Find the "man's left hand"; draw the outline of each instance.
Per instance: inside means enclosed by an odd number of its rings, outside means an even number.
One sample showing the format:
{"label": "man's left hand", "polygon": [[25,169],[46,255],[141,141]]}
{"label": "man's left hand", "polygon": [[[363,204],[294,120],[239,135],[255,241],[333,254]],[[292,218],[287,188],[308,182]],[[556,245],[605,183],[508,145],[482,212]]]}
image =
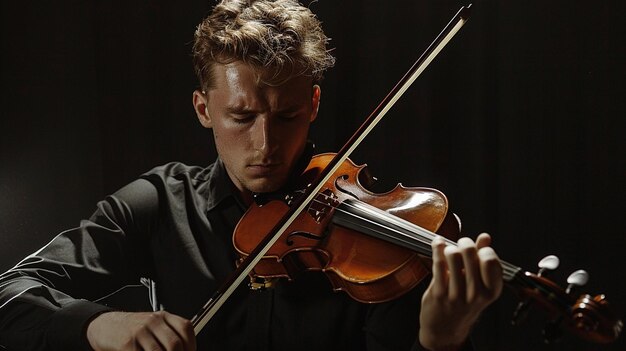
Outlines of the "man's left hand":
{"label": "man's left hand", "polygon": [[432,281],[423,296],[421,309],[419,338],[421,345],[430,350],[454,350],[464,343],[468,336],[471,328],[478,318],[481,312],[500,295],[503,283],[502,278],[502,268],[496,252],[490,247],[491,237],[484,233],[478,236],[476,243],[467,237],[459,239],[457,246],[447,245],[441,237],[435,238],[432,243],[433,258]]}

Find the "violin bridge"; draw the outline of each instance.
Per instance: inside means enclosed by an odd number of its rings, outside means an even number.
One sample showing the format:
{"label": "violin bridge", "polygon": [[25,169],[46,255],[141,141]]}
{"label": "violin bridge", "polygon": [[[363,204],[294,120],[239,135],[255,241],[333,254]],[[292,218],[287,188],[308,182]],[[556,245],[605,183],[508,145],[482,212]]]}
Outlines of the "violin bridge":
{"label": "violin bridge", "polygon": [[320,192],[309,206],[307,210],[309,214],[317,223],[321,223],[332,211],[339,203],[338,198],[330,189],[326,189]]}

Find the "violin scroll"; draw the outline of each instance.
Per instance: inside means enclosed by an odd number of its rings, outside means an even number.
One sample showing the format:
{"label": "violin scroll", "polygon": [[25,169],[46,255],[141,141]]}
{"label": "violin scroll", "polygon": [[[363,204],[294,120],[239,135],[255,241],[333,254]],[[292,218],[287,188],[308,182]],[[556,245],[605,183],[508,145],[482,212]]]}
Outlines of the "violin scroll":
{"label": "violin scroll", "polygon": [[544,330],[544,336],[547,342],[553,341],[559,334],[558,327],[561,325],[582,339],[596,343],[611,343],[618,338],[623,328],[623,322],[613,313],[605,296],[601,294],[594,297],[588,294],[582,294],[578,297],[573,296],[571,282],[568,288],[564,289],[544,276],[527,272],[518,271],[508,277],[505,270],[505,279],[514,290],[523,298],[515,313],[513,323],[517,324],[521,311],[525,312],[528,306],[533,301],[548,311],[550,321]]}
{"label": "violin scroll", "polygon": [[603,294],[597,295],[593,297],[587,294],[582,294],[572,308],[571,316],[572,326],[575,332],[589,340],[600,343],[608,343],[614,341],[620,334],[623,328],[623,322],[615,317],[610,311],[608,302]]}

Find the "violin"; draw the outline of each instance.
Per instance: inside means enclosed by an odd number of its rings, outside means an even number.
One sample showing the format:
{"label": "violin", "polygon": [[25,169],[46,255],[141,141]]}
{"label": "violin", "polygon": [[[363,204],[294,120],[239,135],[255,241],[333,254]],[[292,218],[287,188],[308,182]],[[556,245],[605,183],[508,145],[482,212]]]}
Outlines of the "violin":
{"label": "violin", "polygon": [[[242,257],[235,271],[191,320],[196,336],[246,277],[268,281],[282,277],[293,279],[300,271],[317,270],[325,273],[335,289],[344,291],[356,300],[367,303],[375,303],[394,299],[410,290],[429,274],[432,241],[437,234],[444,236],[449,245],[454,245],[460,231],[458,220],[449,212],[446,196],[434,189],[397,187],[386,194],[375,194],[366,189],[370,180],[364,166],[356,166],[347,158],[465,23],[469,17],[470,5],[459,10],[443,30],[354,134],[336,154],[326,154],[313,158],[301,177],[302,183],[300,188],[282,197],[260,202],[249,209],[239,223],[233,236],[233,242]],[[562,323],[576,335],[593,342],[606,343],[615,340],[621,332],[623,323],[612,314],[604,295],[591,296],[586,293],[574,298],[569,288],[564,289],[539,274],[533,274],[502,260],[503,280],[523,298],[515,315],[522,315],[532,301],[536,301],[549,312],[555,325]],[[553,265],[555,260],[549,261],[547,265]]]}
{"label": "violin", "polygon": [[[350,160],[346,160],[310,204],[287,229],[283,235],[270,249],[252,271],[252,277],[266,281],[275,278],[294,279],[301,271],[321,271],[325,273],[336,290],[343,290],[355,300],[365,303],[377,303],[396,299],[419,283],[429,272],[418,252],[427,257],[430,249],[430,240],[437,232],[450,239],[457,239],[461,228],[455,217],[449,214],[447,200],[444,194],[436,190],[427,188],[406,188],[401,185],[384,194],[373,194],[362,185],[373,182],[364,166],[357,166]],[[282,217],[298,194],[293,193],[266,203],[251,206],[238,223],[233,234],[233,244],[241,257],[247,257],[276,222]],[[299,178],[305,186],[315,179],[335,154],[322,154],[313,157],[305,172]]]}
{"label": "violin", "polygon": [[[460,223],[457,217],[448,211],[448,200],[442,192],[430,188],[397,186],[389,192],[378,194],[369,191],[364,184],[369,185],[373,182],[365,165],[358,166],[348,159],[329,179],[314,199],[256,265],[251,273],[252,282],[267,281],[277,278],[295,279],[302,271],[321,271],[328,277],[334,289],[344,291],[355,300],[365,303],[378,303],[395,299],[409,291],[430,274],[431,241],[438,235],[443,235],[448,245],[454,245],[460,234]],[[539,274],[533,274],[502,260],[503,280],[523,301],[515,312],[515,318],[521,317],[532,300],[545,308],[554,324],[563,323],[566,329],[586,340],[599,343],[610,343],[618,337],[623,326],[622,321],[614,316],[604,295],[591,296],[587,294],[576,296]],[[233,245],[244,259],[256,248],[273,225],[285,214],[301,192],[296,192],[250,207],[238,224],[233,235]],[[335,154],[322,154],[314,157],[300,179],[305,186],[315,179],[333,158]],[[553,268],[555,256],[544,261],[543,269]],[[585,273],[578,271],[576,275],[584,277]]]}

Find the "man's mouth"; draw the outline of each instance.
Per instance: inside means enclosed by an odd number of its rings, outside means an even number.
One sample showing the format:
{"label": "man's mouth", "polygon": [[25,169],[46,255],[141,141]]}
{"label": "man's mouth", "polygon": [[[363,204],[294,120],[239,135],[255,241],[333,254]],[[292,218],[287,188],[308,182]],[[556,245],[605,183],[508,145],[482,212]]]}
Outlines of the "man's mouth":
{"label": "man's mouth", "polygon": [[255,176],[263,176],[268,175],[272,173],[278,168],[280,164],[278,163],[255,163],[247,166],[248,170]]}

